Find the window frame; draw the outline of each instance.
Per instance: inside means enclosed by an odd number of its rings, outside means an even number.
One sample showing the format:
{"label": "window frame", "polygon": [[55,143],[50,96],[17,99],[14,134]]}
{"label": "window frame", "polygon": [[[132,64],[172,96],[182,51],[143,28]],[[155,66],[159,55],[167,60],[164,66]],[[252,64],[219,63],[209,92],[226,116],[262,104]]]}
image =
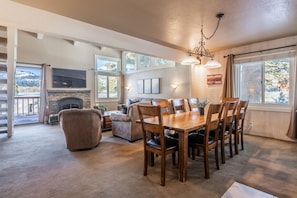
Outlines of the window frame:
{"label": "window frame", "polygon": [[[291,112],[292,108],[294,89],[296,85],[292,84],[295,82],[296,76],[295,77],[296,69],[296,58],[297,57],[289,55],[281,58],[289,58],[290,65],[289,66],[289,85],[290,83],[289,92],[289,96],[288,100],[289,100],[288,104],[281,104],[265,103],[263,102],[265,98],[265,83],[260,83],[263,85],[261,86],[262,92],[261,96],[262,102],[260,103],[249,103],[249,109],[252,110],[266,111],[285,112]],[[235,82],[233,83],[235,84],[234,89],[235,93],[235,97],[240,97],[240,84],[241,84],[239,75],[240,75],[239,67],[237,65],[254,62],[261,62],[261,82],[265,81],[265,66],[264,62],[277,59],[281,59],[279,58],[273,58],[269,57],[271,58],[264,59],[260,61],[246,61],[238,63],[234,63],[234,74],[233,72]]]}
{"label": "window frame", "polygon": [[[136,52],[124,51],[122,52],[123,62],[123,72],[126,74],[137,73],[145,71],[160,69],[168,68],[177,66],[176,65],[176,62],[171,60],[169,60],[167,61],[172,61],[172,63],[166,64],[157,64],[157,58],[162,59],[164,58],[150,56],[148,55],[135,53]],[[127,64],[126,58],[126,54],[128,53],[134,53],[135,55],[135,68],[134,70],[126,71],[126,62]],[[147,67],[140,67],[140,56],[145,56],[150,58],[150,65]],[[164,59],[166,60],[168,59]]]}
{"label": "window frame", "polygon": [[[121,65],[121,59],[119,58],[112,57],[99,55],[95,55],[95,60],[94,67],[95,73],[95,100],[96,102],[103,101],[117,102],[120,101],[122,89],[121,91],[122,84]],[[101,59],[114,62],[117,62],[117,71],[108,71],[98,70],[97,67],[97,60],[100,59]],[[106,76],[107,78],[107,98],[99,98],[98,93],[99,95],[98,78],[100,76]],[[118,83],[118,87],[117,96],[118,97],[114,98],[109,97],[109,77],[117,77],[119,78]]]}

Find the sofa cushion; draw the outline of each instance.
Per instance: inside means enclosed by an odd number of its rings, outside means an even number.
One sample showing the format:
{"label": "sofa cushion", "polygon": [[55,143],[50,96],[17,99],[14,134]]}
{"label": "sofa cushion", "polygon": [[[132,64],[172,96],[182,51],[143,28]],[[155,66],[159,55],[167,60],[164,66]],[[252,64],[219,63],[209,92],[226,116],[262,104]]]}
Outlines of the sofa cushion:
{"label": "sofa cushion", "polygon": [[129,99],[128,104],[128,106],[134,103],[140,102],[142,100],[140,98],[137,98],[133,99]]}
{"label": "sofa cushion", "polygon": [[110,119],[113,121],[120,121],[127,122],[131,121],[131,118],[125,114],[119,114],[113,113],[110,115]]}

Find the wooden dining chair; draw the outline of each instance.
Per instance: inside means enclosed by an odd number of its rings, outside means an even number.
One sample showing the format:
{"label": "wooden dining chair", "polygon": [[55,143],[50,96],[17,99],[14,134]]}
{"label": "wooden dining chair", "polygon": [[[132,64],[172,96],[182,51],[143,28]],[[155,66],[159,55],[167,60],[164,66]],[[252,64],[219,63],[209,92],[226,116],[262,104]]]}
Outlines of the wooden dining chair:
{"label": "wooden dining chair", "polygon": [[181,99],[172,99],[171,102],[174,115],[175,114],[182,113],[182,112],[186,112],[185,101],[182,97]]}
{"label": "wooden dining chair", "polygon": [[218,149],[219,145],[218,141],[219,131],[219,124],[221,117],[223,105],[222,103],[218,104],[210,104],[206,118],[205,129],[204,131],[200,133],[196,133],[190,136],[189,137],[189,146],[192,150],[192,159],[195,159],[195,149],[197,149],[203,151],[204,165],[205,174],[205,178],[209,178],[209,164],[208,155],[209,151],[214,150],[215,150],[216,167],[219,171],[219,158]]}
{"label": "wooden dining chair", "polygon": [[198,98],[189,98],[187,99],[188,103],[189,109],[191,111],[199,111],[198,104],[199,101]]}
{"label": "wooden dining chair", "polygon": [[246,101],[240,100],[239,105],[238,103],[237,109],[235,115],[235,126],[233,130],[234,138],[235,155],[236,154],[238,154],[239,134],[240,136],[241,149],[244,150],[243,135],[244,124],[245,118],[246,113],[249,102],[250,101]]}
{"label": "wooden dining chair", "polygon": [[225,141],[228,140],[229,147],[230,153],[230,158],[234,157],[233,156],[232,145],[232,132],[236,108],[238,103],[237,102],[236,100],[232,101],[228,101],[224,102],[224,104],[222,116],[220,126],[219,138],[221,147],[221,161],[223,165],[225,162]]}
{"label": "wooden dining chair", "polygon": [[157,106],[159,105],[161,108],[161,113],[164,114],[171,114],[172,110],[171,112],[171,106],[170,102],[166,99],[153,99],[152,101],[152,105]]}
{"label": "wooden dining chair", "polygon": [[[173,110],[172,104],[171,101],[164,99],[156,99],[152,100],[152,105],[157,106],[159,105],[161,107],[161,111],[162,115],[168,115],[174,113]],[[165,135],[166,137],[170,137],[175,139],[178,140],[178,133],[176,131],[168,129],[165,130]]]}
{"label": "wooden dining chair", "polygon": [[[164,131],[163,120],[160,106],[142,105],[138,105],[139,116],[142,126],[143,134],[144,156],[144,168],[143,175],[146,176],[147,174],[149,160],[154,160],[154,158],[150,158],[151,154],[156,154],[161,157],[161,186],[165,186],[165,179],[166,161],[166,157],[168,154],[172,154],[173,163],[175,164],[175,154],[178,150],[178,142],[173,139],[165,137]],[[157,123],[150,123],[146,122],[144,118],[148,117],[154,117]]]}

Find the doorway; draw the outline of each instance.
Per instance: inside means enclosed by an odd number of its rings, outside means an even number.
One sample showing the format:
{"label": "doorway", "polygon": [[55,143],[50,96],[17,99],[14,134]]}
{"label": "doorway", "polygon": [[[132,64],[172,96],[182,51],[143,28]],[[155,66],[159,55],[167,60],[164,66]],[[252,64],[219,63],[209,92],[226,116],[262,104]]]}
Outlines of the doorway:
{"label": "doorway", "polygon": [[42,77],[41,79],[42,73],[42,66],[40,65],[20,64],[16,65],[15,81],[15,85],[14,108],[14,125],[18,125],[35,123],[39,122],[40,104],[41,89]]}

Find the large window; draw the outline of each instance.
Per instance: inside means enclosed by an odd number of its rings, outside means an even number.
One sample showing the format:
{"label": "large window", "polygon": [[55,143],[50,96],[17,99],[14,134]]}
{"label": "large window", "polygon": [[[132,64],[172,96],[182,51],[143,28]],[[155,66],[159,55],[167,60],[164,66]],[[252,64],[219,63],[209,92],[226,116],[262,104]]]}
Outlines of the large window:
{"label": "large window", "polygon": [[126,73],[139,71],[149,69],[155,69],[167,67],[173,67],[175,66],[175,62],[170,60],[144,55],[131,52],[123,52],[124,67]]}
{"label": "large window", "polygon": [[119,98],[120,90],[121,75],[120,74],[120,59],[116,58],[107,57],[101,56],[97,56],[96,54],[95,59],[96,67],[97,85],[96,83],[97,91],[97,99],[117,99]]}
{"label": "large window", "polygon": [[274,104],[285,105],[290,104],[290,94],[291,96],[290,82],[292,82],[293,75],[293,58],[278,58],[269,60],[241,63],[235,65],[237,90],[237,94],[241,99],[246,100],[253,104]]}

